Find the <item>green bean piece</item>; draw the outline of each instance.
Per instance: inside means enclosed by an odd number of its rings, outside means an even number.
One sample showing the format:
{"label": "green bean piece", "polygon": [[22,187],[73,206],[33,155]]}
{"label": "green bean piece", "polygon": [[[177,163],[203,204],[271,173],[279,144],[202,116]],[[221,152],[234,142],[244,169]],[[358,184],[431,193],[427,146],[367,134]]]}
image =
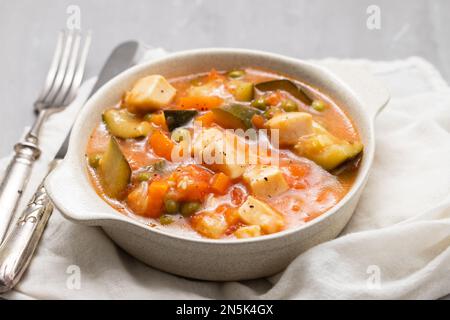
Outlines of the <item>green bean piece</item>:
{"label": "green bean piece", "polygon": [[165,199],[164,201],[165,211],[169,214],[174,214],[178,212],[180,207],[178,202],[172,199]]}
{"label": "green bean piece", "polygon": [[319,112],[324,111],[326,106],[324,102],[320,100],[314,100],[311,106],[312,106],[313,109]]}
{"label": "green bean piece", "polygon": [[298,107],[296,102],[288,99],[289,100],[283,100],[281,104],[281,107],[284,111],[289,112],[293,112],[298,111]]}
{"label": "green bean piece", "polygon": [[98,168],[101,159],[101,155],[99,154],[93,154],[88,157],[88,162],[91,167],[95,169]]}
{"label": "green bean piece", "polygon": [[245,71],[241,70],[233,70],[228,73],[228,77],[235,79],[243,77],[245,75]]}
{"label": "green bean piece", "polygon": [[200,209],[201,205],[201,203],[199,202],[186,202],[181,205],[180,213],[185,217],[188,217],[192,215]]}
{"label": "green bean piece", "polygon": [[162,225],[168,225],[174,222],[174,221],[173,217],[172,217],[168,215],[162,215],[161,217],[160,215],[159,221],[161,224]]}

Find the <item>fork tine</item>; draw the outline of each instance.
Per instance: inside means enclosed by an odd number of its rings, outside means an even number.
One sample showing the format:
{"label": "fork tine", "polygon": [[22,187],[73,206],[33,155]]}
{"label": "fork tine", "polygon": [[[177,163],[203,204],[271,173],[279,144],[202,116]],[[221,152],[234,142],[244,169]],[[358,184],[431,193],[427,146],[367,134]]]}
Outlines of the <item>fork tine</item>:
{"label": "fork tine", "polygon": [[38,103],[43,101],[49,93],[55,78],[59,63],[62,56],[62,52],[64,40],[64,34],[61,30],[58,34],[57,44],[55,50],[49,70],[47,74],[43,89],[42,90],[37,100]]}
{"label": "fork tine", "polygon": [[57,70],[54,82],[51,89],[49,93],[44,101],[45,104],[51,104],[54,100],[63,82],[67,67],[71,51],[73,39],[73,32],[71,31],[65,32],[66,36],[62,57]]}
{"label": "fork tine", "polygon": [[81,36],[80,32],[76,32],[76,34],[74,42],[70,52],[68,66],[64,73],[64,78],[61,86],[59,89],[57,94],[51,104],[55,106],[59,106],[63,104],[65,98],[71,87],[77,64],[78,55],[80,44]]}
{"label": "fork tine", "polygon": [[69,104],[74,98],[79,87],[80,87],[83,77],[88,54],[91,42],[91,31],[89,31],[86,36],[85,41],[80,57],[77,68],[74,75],[71,87],[63,103],[65,105]]}

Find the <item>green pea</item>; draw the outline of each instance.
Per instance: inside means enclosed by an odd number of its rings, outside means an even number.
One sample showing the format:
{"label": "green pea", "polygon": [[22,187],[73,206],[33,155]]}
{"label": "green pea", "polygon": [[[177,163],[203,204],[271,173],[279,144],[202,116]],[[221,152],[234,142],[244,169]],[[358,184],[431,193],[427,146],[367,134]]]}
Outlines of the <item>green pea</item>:
{"label": "green pea", "polygon": [[320,100],[314,100],[311,106],[312,106],[313,109],[320,112],[325,110],[325,106],[326,107],[324,102]]}
{"label": "green pea", "polygon": [[168,225],[174,222],[174,220],[171,216],[167,215],[162,215],[161,217],[160,215],[159,222],[163,225]]}
{"label": "green pea", "polygon": [[186,202],[181,205],[181,207],[180,212],[183,216],[188,217],[192,215],[200,209],[201,205],[201,203],[199,202]]}
{"label": "green pea", "polygon": [[285,111],[287,112],[291,112],[298,111],[298,107],[296,102],[291,100],[283,100],[281,104],[281,108]]}
{"label": "green pea", "polygon": [[243,77],[245,75],[245,71],[241,70],[233,70],[228,73],[228,77],[235,79]]}
{"label": "green pea", "polygon": [[89,165],[93,168],[97,168],[99,166],[101,158],[101,154],[93,154],[88,157],[88,161]]}
{"label": "green pea", "polygon": [[165,211],[170,214],[174,214],[178,212],[179,212],[179,207],[180,207],[178,202],[172,199],[165,199],[164,201]]}
{"label": "green pea", "polygon": [[263,111],[267,109],[267,106],[264,98],[260,98],[253,100],[251,103],[252,106],[258,109],[263,110]]}
{"label": "green pea", "polygon": [[141,182],[146,181],[147,181],[151,178],[151,174],[148,172],[140,172],[137,176],[137,180]]}

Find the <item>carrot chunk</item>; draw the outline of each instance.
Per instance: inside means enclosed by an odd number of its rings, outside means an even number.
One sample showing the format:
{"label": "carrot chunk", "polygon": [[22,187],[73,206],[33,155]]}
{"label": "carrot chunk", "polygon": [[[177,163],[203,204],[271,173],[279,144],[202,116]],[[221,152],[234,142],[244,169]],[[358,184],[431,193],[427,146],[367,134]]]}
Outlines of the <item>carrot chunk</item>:
{"label": "carrot chunk", "polygon": [[238,211],[237,210],[237,209],[232,207],[228,205],[222,205],[217,208],[216,209],[217,212],[220,212],[224,214],[227,222],[230,226],[238,224],[240,220]]}
{"label": "carrot chunk", "polygon": [[212,175],[208,170],[196,165],[189,165],[184,167],[180,167],[172,173],[169,179],[175,183],[175,188],[173,196],[175,200],[182,201],[203,201],[206,195],[211,192],[210,182]]}
{"label": "carrot chunk", "polygon": [[254,127],[258,129],[260,129],[264,128],[265,122],[265,120],[263,116],[256,114],[252,116],[251,121]]}
{"label": "carrot chunk", "polygon": [[229,186],[230,186],[231,180],[227,175],[221,172],[216,174],[212,177],[211,186],[212,189],[215,193],[220,194],[225,194]]}
{"label": "carrot chunk", "polygon": [[214,113],[210,111],[207,112],[197,117],[195,120],[196,121],[201,123],[203,127],[209,127],[215,122]]}
{"label": "carrot chunk", "polygon": [[148,188],[148,198],[149,200],[147,206],[146,216],[150,217],[155,218],[159,217],[163,212],[163,208],[164,198],[169,188],[167,181],[162,180],[158,180],[151,183]]}
{"label": "carrot chunk", "polygon": [[217,70],[213,68],[212,68],[208,74],[209,75],[207,77],[208,81],[213,81],[221,77],[221,76]]}
{"label": "carrot chunk", "polygon": [[149,142],[155,154],[166,159],[170,161],[173,148],[175,144],[170,138],[160,131],[155,131],[151,136]]}
{"label": "carrot chunk", "polygon": [[187,97],[183,97],[179,98],[178,102],[178,106],[182,109],[188,109],[207,110],[212,109],[218,107],[222,104],[223,100],[219,97],[215,96],[185,96]]}
{"label": "carrot chunk", "polygon": [[166,131],[168,131],[168,129],[164,113],[162,112],[158,113],[156,113],[151,115],[150,122],[158,126],[162,129]]}
{"label": "carrot chunk", "polygon": [[307,165],[303,164],[297,164],[293,163],[295,164],[290,164],[289,169],[289,170],[294,177],[302,177],[306,176],[309,172],[309,168]]}
{"label": "carrot chunk", "polygon": [[265,98],[265,102],[270,105],[273,106],[277,105],[277,104],[281,101],[282,97],[278,92],[274,92],[269,95],[269,96]]}

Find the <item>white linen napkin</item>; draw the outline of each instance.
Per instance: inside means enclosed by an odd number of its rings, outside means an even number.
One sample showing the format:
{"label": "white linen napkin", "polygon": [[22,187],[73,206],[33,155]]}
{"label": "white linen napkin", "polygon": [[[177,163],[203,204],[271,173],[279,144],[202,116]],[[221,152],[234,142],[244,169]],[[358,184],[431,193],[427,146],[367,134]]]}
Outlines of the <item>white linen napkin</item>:
{"label": "white linen napkin", "polygon": [[[315,61],[326,65],[357,66],[368,69],[390,89],[392,99],[376,121],[377,148],[372,173],[353,217],[340,237],[313,248],[296,258],[284,272],[269,278],[251,281],[220,283],[189,280],[150,268],[127,254],[115,245],[100,228],[81,226],[65,220],[56,209],[50,220],[38,250],[22,280],[13,291],[3,295],[4,298],[71,299],[196,299],[211,298],[234,299],[371,299],[435,299],[450,294],[450,89],[434,67],[421,58],[413,57],[402,61],[376,62],[364,60],[342,60],[330,59]],[[41,136],[42,156],[35,167],[20,208],[24,206],[45,174],[48,161],[52,159],[95,80],[91,79],[84,84],[76,101],[65,111],[55,115],[46,123]],[[160,49],[149,51],[147,58],[159,56],[165,52]],[[3,171],[8,159],[1,159],[0,167]]]}

